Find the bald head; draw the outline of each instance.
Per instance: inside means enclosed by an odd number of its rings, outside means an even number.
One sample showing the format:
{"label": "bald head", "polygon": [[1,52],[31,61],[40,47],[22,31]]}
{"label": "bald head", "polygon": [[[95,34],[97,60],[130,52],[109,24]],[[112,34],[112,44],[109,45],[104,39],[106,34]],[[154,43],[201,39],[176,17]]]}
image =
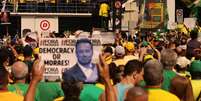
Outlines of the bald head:
{"label": "bald head", "polygon": [[17,61],[19,62],[15,62],[12,66],[11,70],[12,74],[13,75],[15,79],[19,80],[20,79],[25,79],[28,73],[28,66],[23,62]]}
{"label": "bald head", "polygon": [[144,66],[144,79],[146,83],[146,85],[150,86],[154,86],[158,85],[162,83],[163,75],[163,69],[161,63],[156,60],[149,60]]}
{"label": "bald head", "polygon": [[148,95],[146,91],[140,87],[134,87],[130,89],[129,89],[126,97],[126,101],[148,101]]}

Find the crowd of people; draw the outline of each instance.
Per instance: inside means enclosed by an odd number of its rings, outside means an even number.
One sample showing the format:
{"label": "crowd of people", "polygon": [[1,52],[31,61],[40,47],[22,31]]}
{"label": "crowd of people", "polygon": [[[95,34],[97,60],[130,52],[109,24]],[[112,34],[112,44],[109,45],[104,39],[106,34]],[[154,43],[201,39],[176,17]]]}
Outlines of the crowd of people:
{"label": "crowd of people", "polygon": [[[115,34],[115,43],[104,44],[99,56],[99,63],[92,63],[93,50],[93,46],[90,40],[86,38],[79,38],[75,44],[76,50],[77,62],[74,66],[63,73],[61,82],[44,82],[42,81],[45,68],[45,64],[42,63],[39,54],[38,39],[27,35],[24,40],[28,42],[36,41],[35,45],[24,44],[22,39],[16,38],[5,43],[4,41],[1,47],[0,52],[0,101],[81,101],[201,101],[201,43],[198,39],[198,30],[192,30],[189,35],[180,32],[170,31],[164,34],[159,33],[147,32],[146,33],[140,32],[127,34],[119,32]],[[51,34],[50,37],[55,36]],[[75,36],[79,37],[79,35]]]}

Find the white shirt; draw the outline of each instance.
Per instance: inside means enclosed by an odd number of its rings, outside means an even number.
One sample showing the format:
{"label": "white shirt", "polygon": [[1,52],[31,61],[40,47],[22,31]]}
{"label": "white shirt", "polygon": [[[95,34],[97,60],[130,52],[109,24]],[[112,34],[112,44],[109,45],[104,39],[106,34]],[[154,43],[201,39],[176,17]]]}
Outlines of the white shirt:
{"label": "white shirt", "polygon": [[[92,82],[96,81],[98,77],[97,72],[98,74],[97,69],[95,66],[93,69],[92,64],[89,65],[91,66],[87,68],[78,63],[78,65],[81,69],[86,77],[86,82]],[[94,76],[94,74],[95,74],[95,75]]]}

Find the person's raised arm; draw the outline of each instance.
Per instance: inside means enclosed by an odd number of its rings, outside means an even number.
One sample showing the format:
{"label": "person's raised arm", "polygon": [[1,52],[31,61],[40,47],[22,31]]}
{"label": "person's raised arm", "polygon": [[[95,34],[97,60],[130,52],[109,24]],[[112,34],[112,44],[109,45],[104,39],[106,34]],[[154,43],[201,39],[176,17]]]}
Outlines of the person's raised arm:
{"label": "person's raised arm", "polygon": [[15,57],[16,59],[19,55],[15,49],[14,46],[13,47],[10,43],[8,46],[9,46]]}
{"label": "person's raised arm", "polygon": [[140,50],[140,54],[139,61],[143,61],[144,56],[147,52],[147,48],[145,47],[141,47]]}
{"label": "person's raised arm", "polygon": [[149,45],[155,52],[156,52],[158,60],[162,59],[161,58],[161,55],[159,50],[154,47],[150,42]]}
{"label": "person's raised arm", "polygon": [[36,60],[33,65],[32,75],[32,79],[29,85],[29,88],[25,96],[24,101],[35,101],[35,96],[37,85],[42,79],[43,77],[44,68],[44,64],[39,63],[41,62],[40,58],[39,60]]}
{"label": "person's raised arm", "polygon": [[105,60],[105,55],[101,54],[99,57],[100,61],[98,65],[98,70],[99,68],[100,75],[103,79],[105,84],[105,94],[104,95],[105,99],[103,98],[104,99],[99,99],[99,101],[116,101],[116,97],[114,89],[110,81],[109,68],[108,63],[107,65],[105,61],[104,58]]}

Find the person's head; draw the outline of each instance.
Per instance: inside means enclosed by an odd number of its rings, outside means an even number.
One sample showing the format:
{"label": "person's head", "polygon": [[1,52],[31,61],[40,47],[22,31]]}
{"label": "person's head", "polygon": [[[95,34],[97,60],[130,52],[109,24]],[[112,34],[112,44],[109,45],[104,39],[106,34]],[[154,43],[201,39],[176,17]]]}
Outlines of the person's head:
{"label": "person's head", "polygon": [[25,58],[28,57],[32,57],[33,51],[32,47],[28,45],[26,45],[23,50],[23,54]]}
{"label": "person's head", "polygon": [[93,53],[93,46],[90,40],[88,39],[79,39],[78,41],[77,39],[76,46],[76,54],[78,61],[81,65],[86,65],[90,64],[92,59]]}
{"label": "person's head", "polygon": [[123,58],[125,54],[125,50],[124,47],[120,46],[116,46],[115,49],[115,56],[118,58]]}
{"label": "person's head", "polygon": [[144,79],[146,83],[147,86],[156,86],[160,85],[163,81],[163,69],[161,64],[156,60],[149,60],[149,62],[148,60],[144,66]]}
{"label": "person's head", "polygon": [[184,49],[181,48],[183,47],[177,47],[176,50],[177,55],[180,56],[185,56],[186,54],[186,50]]}
{"label": "person's head", "polygon": [[140,87],[134,87],[129,89],[125,99],[125,101],[148,101],[148,92],[142,88]]}
{"label": "person's head", "polygon": [[192,39],[197,39],[198,37],[198,31],[196,30],[192,30],[190,33],[191,40]]}
{"label": "person's head", "polygon": [[179,76],[174,77],[171,81],[170,88],[170,92],[174,94],[182,101],[194,101],[193,97],[193,93],[191,83],[189,79],[185,77]]}
{"label": "person's head", "polygon": [[195,60],[201,60],[201,49],[199,48],[197,48],[193,50],[193,55],[195,58]]}
{"label": "person's head", "polygon": [[2,67],[0,67],[0,90],[3,89],[5,89],[7,87],[8,81],[8,73],[6,69]]}
{"label": "person's head", "polygon": [[140,82],[142,80],[143,80],[144,69],[143,68],[143,63],[137,60],[132,60],[130,61],[126,64],[124,69],[123,74],[124,77],[128,76],[132,77],[134,81],[132,81],[136,84]]}
{"label": "person's head", "polygon": [[123,40],[127,40],[127,36],[128,37],[126,33],[124,32],[122,32],[121,35]]}
{"label": "person's head", "polygon": [[110,65],[109,63],[109,68],[110,76],[113,81],[114,85],[118,83],[122,80],[123,71],[122,68],[126,67],[122,65],[121,65],[117,67],[115,64],[116,63],[111,63]]}
{"label": "person's head", "polygon": [[28,74],[28,67],[24,62],[18,61],[16,62],[12,65],[11,70],[12,76],[15,78],[13,79],[17,81],[18,80],[25,80]]}
{"label": "person's head", "polygon": [[172,50],[176,49],[177,43],[175,39],[173,38],[171,39],[170,40],[167,46],[168,49],[172,49]]}
{"label": "person's head", "polygon": [[200,69],[201,65],[201,61],[197,60],[198,61],[193,61],[188,69],[188,70],[190,73],[192,77],[192,79],[199,80],[201,80],[201,67]]}
{"label": "person's head", "polygon": [[189,61],[186,57],[178,57],[177,60],[175,67],[175,68],[177,71],[178,72],[182,72],[186,71],[186,70],[189,66],[191,62],[190,63],[190,59]]}
{"label": "person's head", "polygon": [[104,54],[106,54],[106,56],[111,56],[113,54],[113,50],[112,47],[108,46],[104,49]]}
{"label": "person's head", "polygon": [[23,37],[26,36],[27,33],[32,31],[30,30],[32,29],[23,29],[23,33],[22,31]]}
{"label": "person's head", "polygon": [[176,64],[177,58],[177,54],[174,50],[170,49],[164,49],[163,51],[162,49],[161,56],[161,62],[163,66],[164,69],[172,70]]}
{"label": "person's head", "polygon": [[187,41],[187,37],[186,39],[185,37],[181,39],[181,45],[186,45]]}
{"label": "person's head", "polygon": [[134,44],[135,43],[129,42],[125,44],[126,54],[133,53],[135,51],[135,47]]}
{"label": "person's head", "polygon": [[9,57],[8,52],[6,48],[2,48],[1,50],[0,48],[0,66],[6,67],[5,66],[9,65]]}
{"label": "person's head", "polygon": [[66,81],[62,82],[62,87],[64,94],[64,100],[62,101],[80,101],[79,98],[81,91],[83,87],[83,83],[78,81],[72,80],[68,80],[70,81]]}

